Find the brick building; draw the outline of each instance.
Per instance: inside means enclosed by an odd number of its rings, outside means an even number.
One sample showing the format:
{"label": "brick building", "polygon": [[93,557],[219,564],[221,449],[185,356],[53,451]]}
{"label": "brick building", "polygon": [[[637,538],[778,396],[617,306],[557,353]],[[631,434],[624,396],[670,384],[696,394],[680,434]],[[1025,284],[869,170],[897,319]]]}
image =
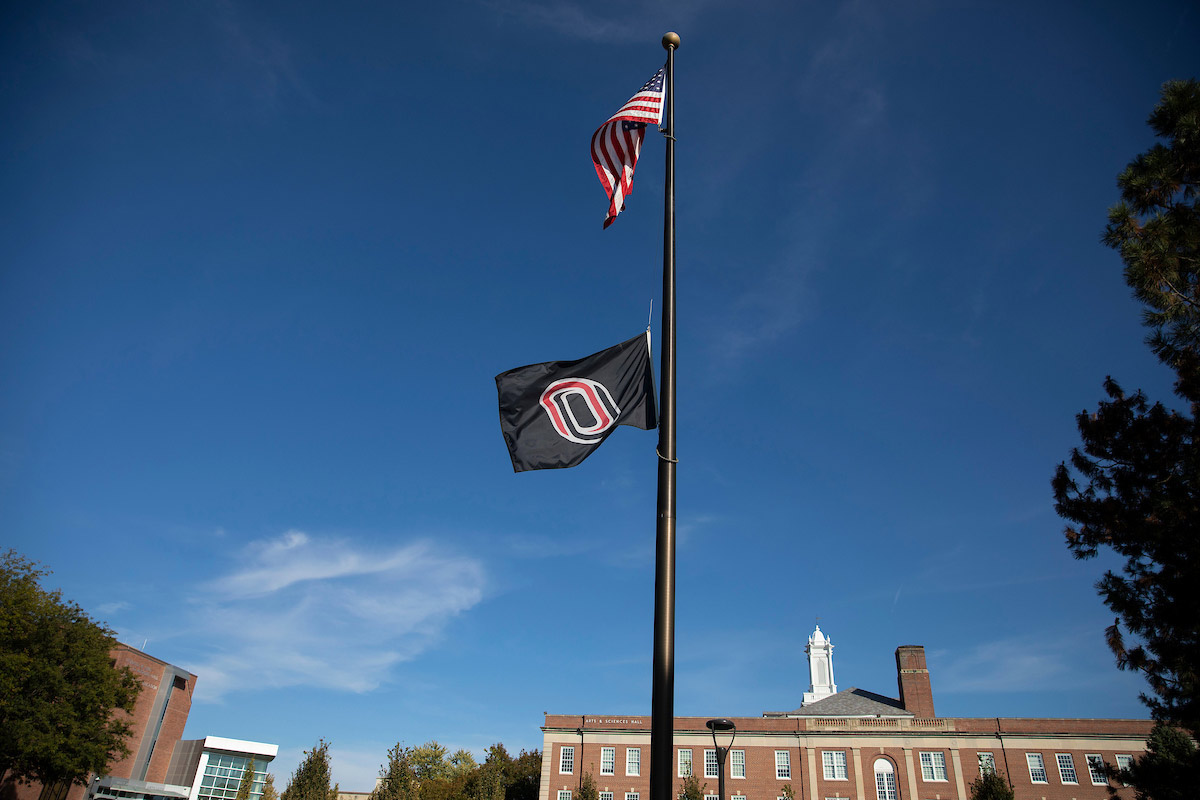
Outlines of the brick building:
{"label": "brick building", "polygon": [[[1013,784],[1017,800],[1104,800],[1109,784],[1097,767],[1101,762],[1123,765],[1142,752],[1153,723],[1146,720],[983,718],[942,718],[935,715],[931,681],[922,646],[902,646],[896,649],[898,700],[853,687],[839,692],[834,681],[831,643],[817,627],[807,646],[811,684],[799,709],[733,719],[737,733],[725,763],[726,800],[783,800],[786,785],[797,800],[966,800],[970,783],[984,770],[996,770]],[[571,800],[586,772],[595,779],[601,800],[649,800],[650,716],[557,715],[545,715],[540,800]],[[718,757],[704,717],[676,717],[674,727],[675,790],[693,771],[705,786],[706,800],[718,800]]]}
{"label": "brick building", "polygon": [[0,800],[231,800],[244,771],[252,759],[257,773],[251,800],[260,800],[266,765],[276,756],[277,745],[214,737],[190,741],[181,741],[190,711],[197,676],[120,642],[109,652],[115,668],[128,667],[142,684],[132,713],[127,716],[132,730],[126,744],[131,753],[125,758],[109,764],[102,775],[93,776],[88,786],[23,784],[7,778],[0,782]]}

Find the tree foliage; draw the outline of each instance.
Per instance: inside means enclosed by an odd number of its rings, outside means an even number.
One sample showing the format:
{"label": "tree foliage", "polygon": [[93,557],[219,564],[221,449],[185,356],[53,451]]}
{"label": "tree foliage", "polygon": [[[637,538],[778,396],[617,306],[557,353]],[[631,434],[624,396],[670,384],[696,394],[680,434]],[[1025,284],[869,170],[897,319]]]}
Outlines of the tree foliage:
{"label": "tree foliage", "polygon": [[287,786],[281,796],[281,800],[329,800],[331,791],[331,776],[328,751],[330,744],[321,739],[311,750],[305,751],[305,757],[292,775]]}
{"label": "tree foliage", "polygon": [[274,779],[272,773],[267,773],[264,783],[261,800],[280,800],[278,793],[274,786]]}
{"label": "tree foliage", "polygon": [[[1196,796],[1195,778],[1197,769],[1200,765],[1200,755],[1194,742],[1183,730],[1160,722],[1156,724],[1148,739],[1146,754],[1133,761],[1127,770],[1111,770],[1111,774],[1117,781],[1135,787],[1136,800],[1190,800]],[[1120,797],[1117,788],[1110,786],[1109,793],[1111,797]]]}
{"label": "tree foliage", "polygon": [[380,781],[370,796],[370,800],[415,800],[417,795],[415,775],[411,760],[410,749],[397,744],[388,751],[387,761],[380,769]]}
{"label": "tree foliage", "polygon": [[1147,121],[1161,141],[1134,159],[1117,178],[1122,200],[1109,210],[1109,221],[1103,241],[1119,252],[1125,265],[1125,280],[1145,307],[1144,323],[1153,330],[1147,341],[1161,360],[1179,374],[1178,392],[1195,401],[1200,360],[1200,263],[1200,208],[1197,192],[1200,181],[1200,82],[1170,81],[1163,86],[1161,100]]}
{"label": "tree foliage", "polygon": [[474,779],[467,784],[467,800],[505,800],[510,780],[512,760],[503,744],[497,743],[488,748],[487,755],[484,762],[475,773]]}
{"label": "tree foliage", "polygon": [[1014,790],[1007,780],[993,770],[987,770],[972,782],[969,788],[969,800],[1014,800],[1015,796]]}
{"label": "tree foliage", "polygon": [[434,740],[418,747],[406,748],[398,744],[389,751],[387,763],[381,767],[379,783],[370,800],[538,800],[542,756],[539,751],[523,752],[514,760],[501,743],[489,747],[484,764],[477,764],[470,752],[460,749],[450,756],[447,749]]}
{"label": "tree foliage", "polygon": [[575,794],[576,800],[599,800],[599,795],[595,779],[590,772],[583,772],[579,786]]}
{"label": "tree foliage", "polygon": [[1147,340],[1155,354],[1176,373],[1175,391],[1187,409],[1182,411],[1151,402],[1140,390],[1128,395],[1111,377],[1103,384],[1108,398],[1093,412],[1076,416],[1082,443],[1057,470],[1053,482],[1057,512],[1067,521],[1066,542],[1076,558],[1090,558],[1106,547],[1125,559],[1121,574],[1108,570],[1096,586],[1104,602],[1117,616],[1106,636],[1120,668],[1141,670],[1151,690],[1142,696],[1156,719],[1172,721],[1200,735],[1200,535],[1200,429],[1200,251],[1200,82],[1170,81],[1148,122],[1162,141],[1134,159],[1118,177],[1122,200],[1110,210],[1104,242],[1121,253],[1128,285],[1145,307],[1144,323],[1152,330]]}
{"label": "tree foliage", "polygon": [[49,572],[11,550],[0,556],[0,773],[24,781],[38,781],[47,785],[64,781],[84,786],[91,772],[102,773],[109,762],[127,756],[130,727],[123,712],[132,712],[141,683],[127,668],[115,669],[109,653],[116,643],[109,628],[91,619],[78,605],[62,599],[60,591],[47,592],[39,583]]}
{"label": "tree foliage", "polygon": [[451,773],[451,766],[449,762],[447,749],[434,739],[422,745],[411,749],[410,756],[415,777],[419,784],[432,780],[442,780],[448,778]]}
{"label": "tree foliage", "polygon": [[458,749],[449,759],[450,774],[454,778],[464,777],[474,771],[478,766],[472,754],[468,751],[464,749]]}
{"label": "tree foliage", "polygon": [[254,759],[250,757],[244,771],[234,800],[250,800],[254,782],[255,764]]}
{"label": "tree foliage", "polygon": [[[697,776],[693,773],[684,778],[678,793],[678,800],[703,800],[707,786],[706,784],[702,784]],[[783,797],[794,798],[794,794],[789,794],[792,790],[790,783],[784,785],[782,791]]]}
{"label": "tree foliage", "polygon": [[536,750],[530,751],[522,750],[516,758],[512,760],[508,770],[508,777],[505,793],[505,800],[538,800],[541,774],[541,752]]}

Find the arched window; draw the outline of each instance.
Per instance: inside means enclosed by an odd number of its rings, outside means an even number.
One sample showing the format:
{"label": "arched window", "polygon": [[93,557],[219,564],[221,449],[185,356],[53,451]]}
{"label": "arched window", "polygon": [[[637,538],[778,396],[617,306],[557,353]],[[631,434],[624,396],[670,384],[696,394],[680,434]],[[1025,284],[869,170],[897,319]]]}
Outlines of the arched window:
{"label": "arched window", "polygon": [[889,760],[882,758],[877,758],[873,766],[875,777],[877,796],[878,800],[898,800],[898,794],[894,766]]}

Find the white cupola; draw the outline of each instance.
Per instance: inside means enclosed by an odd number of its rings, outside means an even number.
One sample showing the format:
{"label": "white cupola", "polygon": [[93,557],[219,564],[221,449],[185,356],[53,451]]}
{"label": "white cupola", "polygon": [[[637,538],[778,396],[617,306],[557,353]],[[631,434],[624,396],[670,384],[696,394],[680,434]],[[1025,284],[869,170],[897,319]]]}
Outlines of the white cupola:
{"label": "white cupola", "polygon": [[825,636],[817,625],[807,644],[806,649],[809,664],[810,684],[809,690],[803,694],[802,707],[809,705],[837,693],[837,687],[834,681],[832,658],[833,644]]}

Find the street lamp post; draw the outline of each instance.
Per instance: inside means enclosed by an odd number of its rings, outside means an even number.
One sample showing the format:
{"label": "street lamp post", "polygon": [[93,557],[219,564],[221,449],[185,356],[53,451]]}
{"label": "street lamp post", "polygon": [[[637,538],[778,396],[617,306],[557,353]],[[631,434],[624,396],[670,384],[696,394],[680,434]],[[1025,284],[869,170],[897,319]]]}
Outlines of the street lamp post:
{"label": "street lamp post", "polygon": [[[736,726],[731,720],[723,718],[711,719],[706,722],[706,726],[712,733],[718,764],[719,771],[718,784],[719,800],[728,800],[725,793],[725,768],[726,756],[733,743],[736,733]],[[716,738],[719,731],[723,736],[728,733],[728,741],[723,748]]]}

